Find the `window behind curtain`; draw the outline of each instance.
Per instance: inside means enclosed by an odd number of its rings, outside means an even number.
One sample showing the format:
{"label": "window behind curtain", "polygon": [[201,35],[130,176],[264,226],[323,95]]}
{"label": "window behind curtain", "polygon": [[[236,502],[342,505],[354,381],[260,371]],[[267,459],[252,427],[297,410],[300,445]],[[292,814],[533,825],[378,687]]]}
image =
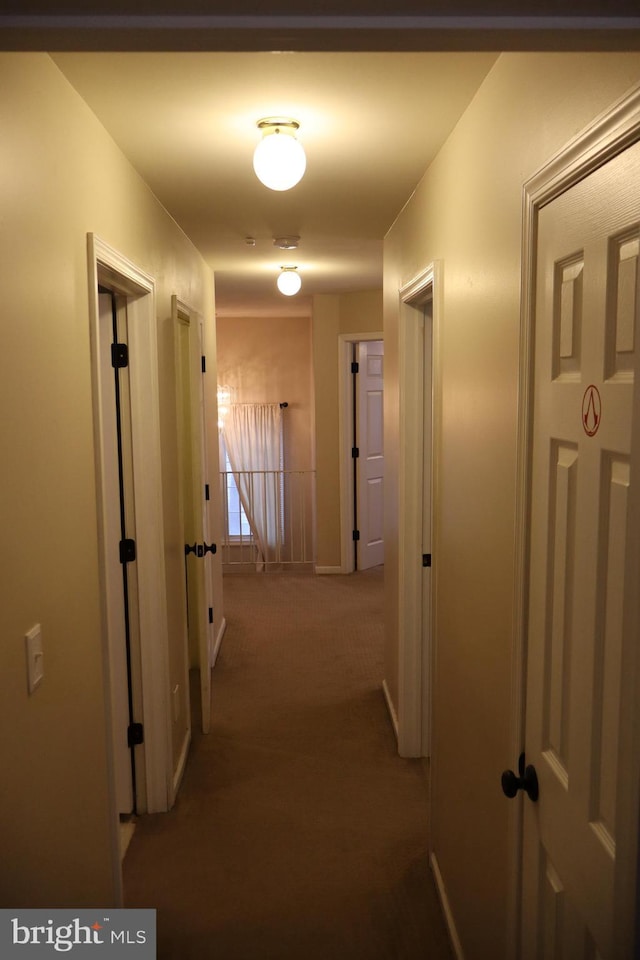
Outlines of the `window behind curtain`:
{"label": "window behind curtain", "polygon": [[279,404],[251,403],[230,404],[221,434],[221,462],[225,465],[228,506],[227,536],[229,540],[245,539],[256,543],[261,561],[272,561],[280,557],[284,539],[284,461],[282,412]]}
{"label": "window behind curtain", "polygon": [[226,473],[225,481],[226,487],[227,519],[227,525],[226,536],[229,541],[236,539],[248,540],[252,539],[251,529],[240,499],[234,475],[231,471],[231,467],[223,437],[221,437],[221,457]]}

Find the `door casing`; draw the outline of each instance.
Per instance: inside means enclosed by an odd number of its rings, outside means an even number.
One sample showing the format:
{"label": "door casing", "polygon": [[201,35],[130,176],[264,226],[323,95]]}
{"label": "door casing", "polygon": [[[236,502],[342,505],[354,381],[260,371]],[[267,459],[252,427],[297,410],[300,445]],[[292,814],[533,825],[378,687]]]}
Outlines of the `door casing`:
{"label": "door casing", "polygon": [[[88,276],[93,389],[93,411],[95,444],[102,648],[108,730],[111,729],[110,692],[111,683],[108,650],[108,626],[105,589],[105,569],[104,498],[106,491],[103,468],[103,432],[100,383],[100,357],[98,285],[102,284],[126,298],[129,325],[130,395],[134,482],[133,496],[136,521],[136,559],[139,589],[140,679],[142,688],[144,737],[144,795],[137,797],[139,812],[165,812],[172,802],[171,722],[168,691],[169,663],[164,552],[165,546],[162,497],[155,284],[152,278],[94,234],[88,233]],[[109,773],[109,806],[112,824],[112,858],[115,889],[120,900],[122,896],[118,825],[112,748],[108,737],[107,758]]]}
{"label": "door casing", "polygon": [[[525,184],[523,203],[522,275],[519,392],[515,578],[511,722],[511,758],[513,762],[524,748],[526,673],[526,613],[528,605],[528,578],[530,484],[532,452],[533,385],[533,336],[535,317],[535,265],[538,211],[640,138],[640,88],[636,88],[616,103],[554,157]],[[639,760],[629,774],[633,785],[629,807],[624,813],[630,842],[620,846],[617,856],[622,863],[621,873],[625,879],[616,892],[620,956],[633,956],[640,945],[639,932],[623,922],[625,917],[634,916],[638,873],[638,812],[640,808],[640,716],[638,712],[626,735],[632,738],[636,748],[631,753]],[[509,804],[509,827],[510,849],[509,863],[508,956],[515,960],[520,954],[522,869],[522,803]],[[638,651],[633,662],[626,664],[622,675],[629,702],[640,703],[640,655]],[[631,466],[632,473],[640,469],[640,390],[636,387],[634,400]],[[625,615],[627,626],[637,634],[640,623],[640,592],[629,590]],[[627,547],[627,569],[636,582],[640,576],[640,538],[631,536]],[[630,502],[629,522],[632,529],[640,529],[640,503],[636,495]]]}
{"label": "door casing", "polygon": [[[442,309],[443,267],[441,261],[435,261],[402,286],[399,292],[399,443],[398,482],[400,503],[398,537],[399,604],[398,608],[399,676],[397,727],[399,754],[404,757],[428,756],[430,752],[431,714],[429,679],[433,674],[435,606],[437,575],[437,529],[433,504],[437,503],[437,471],[433,468],[440,443],[439,412],[439,350]],[[430,569],[431,589],[424,590],[423,545],[424,510],[431,514],[431,551],[434,566]],[[424,304],[430,300],[432,304],[431,340],[431,370],[425,370]],[[431,456],[425,456],[425,388],[431,392]],[[426,463],[431,462],[431,476],[425,479]],[[425,501],[425,490],[430,487],[430,504]]]}

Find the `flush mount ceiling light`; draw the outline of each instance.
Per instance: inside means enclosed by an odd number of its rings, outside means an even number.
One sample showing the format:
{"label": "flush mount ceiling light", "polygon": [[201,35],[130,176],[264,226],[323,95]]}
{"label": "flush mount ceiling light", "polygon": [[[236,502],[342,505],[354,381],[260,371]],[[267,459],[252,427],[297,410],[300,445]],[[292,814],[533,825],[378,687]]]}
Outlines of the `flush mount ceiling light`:
{"label": "flush mount ceiling light", "polygon": [[297,266],[281,266],[281,272],[277,279],[277,286],[280,292],[286,296],[292,296],[299,292],[301,285],[301,280],[300,276],[297,272]]}
{"label": "flush mount ceiling light", "polygon": [[290,189],[300,181],[306,169],[306,156],[302,146],[295,136],[300,124],[293,119],[273,117],[260,120],[257,125],[262,132],[262,138],[255,150],[253,160],[254,171],[261,182],[271,190],[282,191]]}

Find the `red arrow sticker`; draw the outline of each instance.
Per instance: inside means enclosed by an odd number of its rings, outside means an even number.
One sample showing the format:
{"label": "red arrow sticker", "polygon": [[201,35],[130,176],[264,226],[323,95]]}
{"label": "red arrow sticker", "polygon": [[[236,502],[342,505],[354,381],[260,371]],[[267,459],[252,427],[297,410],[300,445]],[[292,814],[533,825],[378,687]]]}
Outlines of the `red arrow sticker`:
{"label": "red arrow sticker", "polygon": [[601,418],[601,400],[599,392],[596,386],[592,384],[587,387],[584,395],[582,405],[582,422],[585,433],[591,437],[595,435],[599,429]]}

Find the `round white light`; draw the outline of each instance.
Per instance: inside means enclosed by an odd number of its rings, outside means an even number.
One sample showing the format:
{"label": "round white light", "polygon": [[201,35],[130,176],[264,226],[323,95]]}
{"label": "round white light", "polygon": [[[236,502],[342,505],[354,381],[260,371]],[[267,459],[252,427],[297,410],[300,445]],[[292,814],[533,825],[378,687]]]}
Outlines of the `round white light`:
{"label": "round white light", "polygon": [[301,278],[294,268],[290,268],[282,270],[277,279],[277,286],[280,292],[286,296],[293,296],[301,289]]}
{"label": "round white light", "polygon": [[295,136],[295,126],[265,126],[265,133],[255,149],[253,160],[254,170],[259,180],[270,189],[277,191],[284,191],[293,187],[301,180],[306,168],[306,156],[302,146]]}

